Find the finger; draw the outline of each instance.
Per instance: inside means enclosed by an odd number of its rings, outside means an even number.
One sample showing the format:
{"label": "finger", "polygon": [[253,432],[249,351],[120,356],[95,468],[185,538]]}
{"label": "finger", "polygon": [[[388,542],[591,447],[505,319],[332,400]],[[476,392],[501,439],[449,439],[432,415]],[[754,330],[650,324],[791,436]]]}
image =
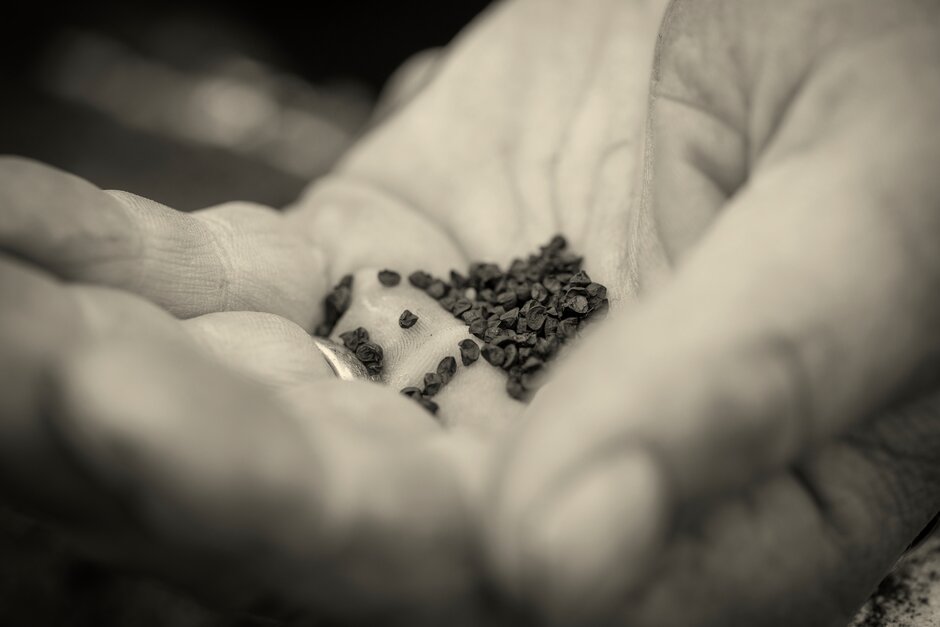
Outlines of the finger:
{"label": "finger", "polygon": [[[765,625],[769,627],[846,625],[917,532],[940,506],[940,463],[940,399],[936,396],[885,418],[850,439],[827,446],[800,465],[800,470],[769,480],[750,496],[721,505],[692,521],[657,558],[658,565],[644,589],[629,596],[623,588],[612,606],[615,624],[643,627]],[[921,597],[914,582],[909,582],[912,600]],[[931,607],[924,605],[923,610],[930,616]]]}
{"label": "finger", "polygon": [[[164,564],[179,581],[215,590],[232,603],[232,588],[260,590],[288,608],[319,609],[353,617],[412,606],[439,613],[469,590],[468,564],[464,558],[469,521],[458,478],[448,462],[422,439],[405,439],[345,426],[334,413],[352,416],[381,409],[392,423],[396,416],[423,411],[408,400],[372,384],[331,381],[317,383],[318,399],[303,415],[291,413],[264,391],[191,352],[125,343],[108,343],[77,355],[60,373],[54,424],[79,463],[130,507],[145,535],[155,539],[164,554]],[[179,555],[199,556],[225,575],[217,581],[188,581],[191,563],[173,559]],[[258,596],[235,599],[234,603],[258,602]]]}
{"label": "finger", "polygon": [[322,379],[335,377],[312,337],[300,326],[280,316],[256,312],[218,312],[195,317],[183,322],[183,326],[200,345],[211,353],[219,361],[274,390],[285,390]]}
{"label": "finger", "polygon": [[216,311],[249,310],[279,314],[312,329],[326,281],[322,255],[307,240],[291,230],[275,211],[248,203],[232,203],[190,214],[177,212],[158,203],[123,192],[105,192],[76,177],[26,159],[5,156],[0,161],[0,205],[4,214],[0,224],[0,247],[50,269],[63,278],[124,289],[146,297],[182,319]]}
{"label": "finger", "polygon": [[0,476],[5,497],[12,498],[21,506],[36,508],[55,515],[82,518],[96,509],[88,503],[94,500],[94,493],[62,456],[45,426],[48,375],[67,353],[82,342],[99,337],[148,336],[164,344],[188,340],[173,317],[145,300],[105,288],[77,287],[68,288],[49,275],[23,262],[0,255]]}
{"label": "finger", "polygon": [[[526,538],[558,503],[575,496],[581,484],[597,506],[606,490],[621,490],[649,505],[625,516],[621,539],[645,557],[671,507],[749,483],[792,462],[810,446],[845,429],[890,402],[914,370],[930,365],[940,346],[936,320],[940,311],[940,184],[928,165],[940,159],[940,146],[921,131],[932,126],[934,111],[920,98],[891,99],[884,94],[906,93],[888,68],[910,66],[940,94],[940,77],[919,58],[926,42],[912,36],[918,46],[899,57],[895,38],[872,47],[863,81],[876,81],[862,90],[873,98],[844,97],[834,103],[826,85],[843,84],[852,68],[834,63],[821,70],[794,105],[762,167],[733,199],[696,249],[687,255],[674,280],[625,318],[608,326],[564,367],[563,385],[546,387],[528,410],[530,419],[504,455],[506,462],[495,482],[494,543],[507,571],[524,558]],[[878,129],[894,128],[889,138]]]}

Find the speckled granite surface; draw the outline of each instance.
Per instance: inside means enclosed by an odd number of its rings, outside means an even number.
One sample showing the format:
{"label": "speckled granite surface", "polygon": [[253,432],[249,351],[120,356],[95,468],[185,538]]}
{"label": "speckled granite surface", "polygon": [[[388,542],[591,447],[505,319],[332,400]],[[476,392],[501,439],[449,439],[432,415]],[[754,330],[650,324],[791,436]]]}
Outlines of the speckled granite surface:
{"label": "speckled granite surface", "polygon": [[940,627],[940,533],[935,533],[926,542],[905,557],[885,579],[850,627]]}

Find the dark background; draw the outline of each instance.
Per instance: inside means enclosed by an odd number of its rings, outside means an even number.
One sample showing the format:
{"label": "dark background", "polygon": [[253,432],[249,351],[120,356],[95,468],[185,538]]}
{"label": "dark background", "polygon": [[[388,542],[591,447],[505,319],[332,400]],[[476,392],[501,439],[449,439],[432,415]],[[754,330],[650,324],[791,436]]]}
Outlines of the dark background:
{"label": "dark background", "polygon": [[[445,44],[488,3],[482,0],[317,3],[233,2],[141,2],[76,3],[63,7],[28,0],[0,12],[0,55],[3,65],[0,105],[0,154],[26,155],[80,175],[102,187],[125,189],[186,210],[239,198],[279,206],[293,200],[308,181],[324,173],[367,123],[377,95],[393,70],[417,51]],[[219,616],[184,596],[129,573],[119,573],[73,554],[54,532],[25,517],[0,509],[0,626],[211,627],[272,624],[243,617]],[[226,123],[211,137],[199,136],[200,125],[213,121],[212,106],[220,106]],[[286,110],[306,120],[310,140],[294,141]],[[213,94],[218,83],[249,91],[204,102],[192,94]],[[283,131],[277,141],[259,141],[258,136],[269,122]],[[239,108],[258,97],[270,108]],[[240,128],[242,114],[254,121],[248,132]]]}
{"label": "dark background", "polygon": [[[186,210],[234,199],[252,200],[279,206],[293,200],[306,182],[324,172],[367,121],[370,107],[393,70],[417,51],[445,44],[489,3],[483,0],[305,3],[271,2],[97,2],[60,6],[28,1],[4,8],[0,18],[0,43],[4,65],[2,99],[0,103],[0,152],[30,156],[86,177],[102,187],[129,190]],[[319,133],[320,140],[302,140],[285,129],[286,137],[257,149],[228,145],[223,133],[209,142],[173,128],[174,107],[193,106],[187,88],[169,89],[134,69],[142,63],[159,72],[168,72],[197,91],[214,78],[231,78],[232,67],[245,58],[264,66],[261,72],[255,67],[248,81],[283,106],[301,110],[339,132]],[[147,117],[149,109],[166,112],[171,121],[127,122],[136,115]],[[120,51],[107,65],[96,58],[101,44]],[[124,84],[113,85],[108,77],[112,66],[123,68]],[[276,75],[282,84],[272,87],[265,81]],[[186,126],[186,115],[178,113],[175,123]],[[281,145],[293,136],[300,147]],[[191,110],[196,129],[204,125]],[[101,87],[103,83],[117,90],[116,95]],[[285,168],[283,155],[293,155]]]}

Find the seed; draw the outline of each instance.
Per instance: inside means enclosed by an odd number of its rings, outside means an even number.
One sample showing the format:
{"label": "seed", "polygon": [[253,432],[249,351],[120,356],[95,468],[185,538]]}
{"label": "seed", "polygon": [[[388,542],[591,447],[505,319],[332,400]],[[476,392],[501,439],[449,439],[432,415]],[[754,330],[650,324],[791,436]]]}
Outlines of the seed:
{"label": "seed", "polygon": [[386,287],[392,287],[396,286],[400,283],[401,277],[399,273],[385,268],[378,273],[378,279],[381,284]]}
{"label": "seed", "polygon": [[500,316],[500,326],[507,328],[512,328],[516,324],[519,314],[519,308],[514,308],[507,311]]}
{"label": "seed", "polygon": [[483,338],[486,342],[491,342],[500,335],[500,329],[497,325],[486,329]]}
{"label": "seed", "polygon": [[444,385],[448,384],[456,373],[457,366],[456,359],[452,356],[447,356],[440,361],[437,367],[437,374],[441,377],[443,386]]}
{"label": "seed", "polygon": [[457,297],[455,294],[451,293],[439,299],[439,303],[441,307],[448,311],[452,311],[457,301]]}
{"label": "seed", "polygon": [[519,377],[511,377],[507,380],[506,389],[508,394],[513,398],[521,401],[525,395],[525,389]]}
{"label": "seed", "polygon": [[468,366],[479,359],[480,355],[480,349],[478,344],[471,339],[466,339],[459,342],[458,346],[460,350],[461,360],[464,366]]}
{"label": "seed", "polygon": [[530,290],[530,298],[538,302],[544,302],[548,297],[548,292],[546,288],[540,283],[535,283]]}
{"label": "seed", "polygon": [[578,328],[578,320],[575,318],[566,318],[558,323],[558,334],[564,338],[569,339],[575,336]]}
{"label": "seed", "polygon": [[573,294],[566,298],[564,305],[565,308],[580,315],[586,314],[589,309],[589,304],[587,299],[584,295],[578,294]]}
{"label": "seed", "polygon": [[475,320],[470,323],[469,328],[470,333],[482,339],[484,335],[487,330],[487,323],[484,319],[480,318]]}
{"label": "seed", "polygon": [[433,279],[429,286],[427,287],[426,291],[429,296],[438,300],[444,297],[447,293],[449,288],[444,282],[438,279]]}
{"label": "seed", "polygon": [[464,298],[458,298],[455,303],[451,310],[455,316],[460,316],[471,309],[472,303],[468,299]]}
{"label": "seed", "polygon": [[555,277],[546,277],[542,283],[547,292],[552,293],[556,293],[560,290],[562,286],[561,282]]}
{"label": "seed", "polygon": [[482,314],[480,308],[473,308],[461,314],[461,318],[468,324],[469,324],[478,319],[482,318]]}
{"label": "seed", "polygon": [[466,287],[468,283],[468,279],[459,273],[452,269],[450,272],[451,283],[455,288],[462,289]]}
{"label": "seed", "polygon": [[365,340],[358,345],[355,351],[356,357],[362,362],[367,365],[371,363],[376,363],[381,365],[384,357],[383,349],[377,344],[369,340]]}
{"label": "seed", "polygon": [[438,373],[426,373],[424,376],[424,394],[427,396],[433,396],[437,394],[444,385],[442,378]]}
{"label": "seed", "polygon": [[415,323],[419,320],[418,316],[406,309],[401,313],[399,320],[399,327],[406,329],[413,327]]}
{"label": "seed", "polygon": [[534,331],[540,329],[544,324],[546,317],[546,309],[541,305],[536,305],[530,309],[526,316],[526,321],[529,329]]}
{"label": "seed", "polygon": [[420,404],[428,411],[433,415],[436,415],[439,409],[439,405],[430,399],[424,396],[422,396],[417,399]]}
{"label": "seed", "polygon": [[505,358],[504,350],[499,347],[491,344],[486,344],[481,350],[481,354],[486,361],[492,365],[497,366],[501,366]]}
{"label": "seed", "polygon": [[533,357],[529,356],[531,357],[527,357],[521,367],[523,372],[530,372],[536,370],[540,368],[544,365],[543,361],[537,357]]}
{"label": "seed", "polygon": [[508,344],[504,349],[504,359],[502,365],[503,368],[506,369],[510,368],[514,363],[517,357],[518,353],[517,347],[513,344]]}
{"label": "seed", "polygon": [[369,335],[366,329],[362,327],[355,328],[356,329],[340,334],[340,338],[346,348],[354,352],[358,349],[359,345],[364,342],[369,341]]}
{"label": "seed", "polygon": [[410,283],[416,288],[424,290],[428,288],[433,280],[433,277],[429,274],[423,271],[414,271],[408,278]]}
{"label": "seed", "polygon": [[508,308],[514,307],[517,299],[515,291],[510,290],[506,290],[499,293],[496,297],[496,302],[501,305]]}
{"label": "seed", "polygon": [[353,274],[345,274],[340,280],[337,285],[338,286],[346,287],[351,289],[353,284]]}
{"label": "seed", "polygon": [[410,398],[415,399],[419,399],[422,393],[420,388],[412,386],[406,387],[401,390],[400,389],[400,393]]}
{"label": "seed", "polygon": [[587,295],[593,299],[604,299],[607,295],[607,291],[606,287],[601,284],[593,282],[585,287]]}
{"label": "seed", "polygon": [[590,278],[587,273],[583,270],[579,270],[576,274],[573,275],[569,281],[570,284],[576,286],[586,286],[592,283]]}

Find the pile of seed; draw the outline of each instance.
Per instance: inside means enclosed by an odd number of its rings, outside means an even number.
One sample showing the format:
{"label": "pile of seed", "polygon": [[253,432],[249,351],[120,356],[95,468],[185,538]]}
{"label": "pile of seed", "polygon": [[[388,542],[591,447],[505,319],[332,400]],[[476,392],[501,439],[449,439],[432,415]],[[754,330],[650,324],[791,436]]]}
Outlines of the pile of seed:
{"label": "pile of seed", "polygon": [[[413,272],[408,278],[409,282],[437,301],[440,306],[468,325],[471,334],[484,342],[482,349],[470,338],[459,343],[462,363],[466,366],[477,360],[480,355],[489,363],[504,370],[508,375],[506,389],[511,397],[522,400],[537,386],[547,364],[558,352],[562,344],[574,337],[587,323],[604,317],[609,309],[606,288],[590,278],[582,268],[583,258],[568,252],[566,240],[558,234],[536,254],[514,259],[506,271],[491,263],[474,263],[468,268],[466,276],[452,270],[446,281],[422,271]],[[423,388],[408,387],[401,392],[415,399],[432,412],[436,412],[437,406],[431,399],[452,378],[456,368],[456,359],[447,356],[434,372],[425,375]],[[348,307],[352,277],[345,277],[325,299],[325,321],[316,333],[328,336],[337,320]],[[365,363],[381,370],[381,348],[370,342],[364,328],[342,334],[343,342],[361,358],[359,349],[368,345],[365,356],[374,357],[378,348],[379,360]],[[401,275],[389,269],[379,272],[379,282],[388,287],[399,285]],[[399,318],[401,328],[411,328],[419,318],[406,309]]]}

